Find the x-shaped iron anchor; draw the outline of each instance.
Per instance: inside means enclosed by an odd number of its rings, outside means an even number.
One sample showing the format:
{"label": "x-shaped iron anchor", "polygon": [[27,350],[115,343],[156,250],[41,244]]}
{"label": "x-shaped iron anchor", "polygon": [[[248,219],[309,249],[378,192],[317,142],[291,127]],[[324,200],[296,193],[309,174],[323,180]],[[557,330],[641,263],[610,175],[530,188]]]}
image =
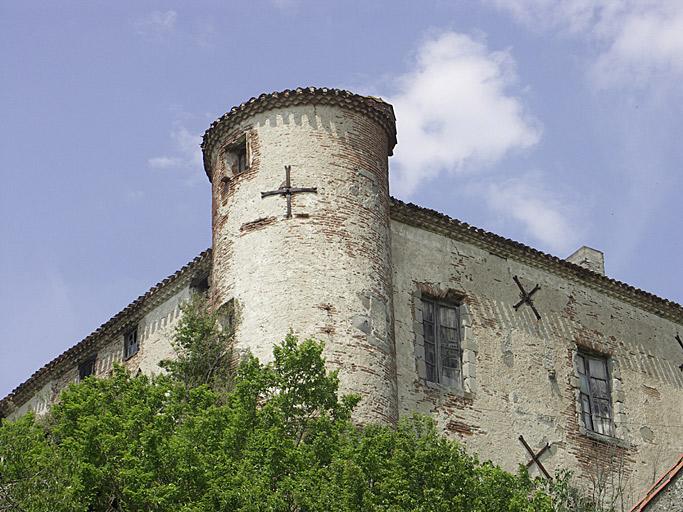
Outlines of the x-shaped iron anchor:
{"label": "x-shaped iron anchor", "polygon": [[535,453],[524,439],[523,435],[520,435],[518,438],[525,448],[530,455],[532,459],[525,464],[528,469],[531,465],[536,464],[548,480],[552,480],[552,478],[547,471],[543,465],[540,461],[540,458],[543,453],[551,447],[547,442],[544,447],[539,450],[538,453]]}
{"label": "x-shaped iron anchor", "polygon": [[513,276],[513,279],[517,285],[520,290],[520,301],[513,306],[516,311],[525,303],[529,305],[538,320],[540,320],[541,316],[537,310],[533,302],[532,296],[540,289],[540,285],[537,284],[531,291],[527,293],[517,276]]}

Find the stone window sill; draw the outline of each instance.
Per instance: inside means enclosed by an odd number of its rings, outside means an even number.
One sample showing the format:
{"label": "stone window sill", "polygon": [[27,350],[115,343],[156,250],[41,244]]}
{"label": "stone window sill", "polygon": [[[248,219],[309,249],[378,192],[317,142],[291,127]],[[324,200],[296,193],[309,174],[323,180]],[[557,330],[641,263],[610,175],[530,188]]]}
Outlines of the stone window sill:
{"label": "stone window sill", "polygon": [[583,427],[580,427],[580,433],[588,438],[601,443],[622,448],[631,448],[631,445],[626,441],[622,439],[615,437],[602,434],[587,430]]}
{"label": "stone window sill", "polygon": [[474,397],[474,393],[466,391],[461,387],[452,387],[446,386],[442,384],[430,381],[420,377],[420,383],[431,390],[433,390],[442,394],[449,394],[457,396],[471,401]]}

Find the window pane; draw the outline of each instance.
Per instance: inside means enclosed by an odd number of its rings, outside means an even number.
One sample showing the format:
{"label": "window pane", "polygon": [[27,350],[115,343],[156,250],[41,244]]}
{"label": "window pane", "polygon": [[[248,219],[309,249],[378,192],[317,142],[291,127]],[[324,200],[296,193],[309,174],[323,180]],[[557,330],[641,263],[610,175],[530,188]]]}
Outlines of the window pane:
{"label": "window pane", "polygon": [[592,419],[590,414],[586,413],[583,414],[584,427],[588,430],[593,430],[593,424]]}
{"label": "window pane", "polygon": [[434,324],[426,321],[423,324],[423,334],[425,342],[434,343],[435,343],[435,339]]}
{"label": "window pane", "polygon": [[425,356],[425,361],[430,364],[435,365],[436,363],[436,357],[435,344],[426,342],[424,346]]}
{"label": "window pane", "polygon": [[581,397],[582,412],[590,414],[591,410],[589,398],[587,395],[582,394]]}
{"label": "window pane", "polygon": [[594,427],[593,430],[598,433],[606,435],[611,435],[611,421],[607,418],[603,418],[594,416],[592,417]]}
{"label": "window pane", "polygon": [[435,345],[432,343],[425,342],[424,348],[425,354],[426,376],[426,380],[433,382],[437,382],[436,367],[436,356]]}
{"label": "window pane", "polygon": [[607,376],[606,361],[601,359],[589,358],[589,372],[592,378],[594,377],[606,380]]}
{"label": "window pane", "polygon": [[423,320],[426,322],[434,323],[434,305],[431,301],[422,300],[423,309],[422,307],[423,313]]}
{"label": "window pane", "polygon": [[607,381],[593,378],[590,378],[590,387],[592,396],[598,398],[609,398],[609,392],[608,385]]}
{"label": "window pane", "polygon": [[584,375],[580,375],[580,389],[581,393],[583,393],[587,395],[590,393],[590,389],[588,381],[588,378]]}
{"label": "window pane", "polygon": [[439,320],[440,326],[453,330],[457,332],[458,326],[458,318],[457,309],[443,306],[439,306]]}
{"label": "window pane", "polygon": [[426,365],[426,380],[432,382],[437,382],[436,375],[436,370],[434,365],[430,365],[428,362]]}
{"label": "window pane", "polygon": [[460,374],[459,369],[453,368],[443,367],[441,375],[441,383],[447,386],[453,387],[457,387],[460,383]]}
{"label": "window pane", "polygon": [[579,374],[584,374],[586,373],[585,368],[585,361],[583,356],[579,355],[578,355],[576,359],[577,361],[577,367]]}
{"label": "window pane", "polygon": [[604,418],[611,418],[611,405],[608,400],[595,399],[593,402],[593,414]]}

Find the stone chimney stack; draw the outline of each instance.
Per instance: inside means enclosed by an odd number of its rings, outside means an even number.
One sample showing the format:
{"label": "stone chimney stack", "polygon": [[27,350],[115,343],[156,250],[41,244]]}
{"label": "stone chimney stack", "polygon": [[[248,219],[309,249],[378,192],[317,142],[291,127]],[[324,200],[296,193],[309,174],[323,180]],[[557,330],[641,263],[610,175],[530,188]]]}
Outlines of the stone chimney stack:
{"label": "stone chimney stack", "polygon": [[585,246],[583,246],[566,258],[566,261],[573,263],[592,271],[605,276],[604,261],[604,255],[601,251]]}

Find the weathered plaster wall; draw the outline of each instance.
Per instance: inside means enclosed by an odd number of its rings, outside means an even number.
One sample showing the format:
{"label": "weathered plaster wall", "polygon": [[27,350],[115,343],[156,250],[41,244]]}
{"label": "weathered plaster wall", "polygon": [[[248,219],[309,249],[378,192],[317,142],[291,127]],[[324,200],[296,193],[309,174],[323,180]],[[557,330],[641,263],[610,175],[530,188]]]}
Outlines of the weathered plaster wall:
{"label": "weathered plaster wall", "polygon": [[[670,465],[683,449],[683,437],[680,426],[683,415],[683,374],[674,363],[681,359],[675,336],[683,327],[547,271],[497,256],[475,246],[399,222],[392,221],[392,247],[398,386],[400,415],[417,411],[435,416],[444,431],[460,440],[484,459],[490,459],[511,471],[530,458],[517,437],[522,434],[535,451],[550,442],[550,450],[540,458],[550,472],[563,468],[573,469],[582,475],[586,484],[591,480],[622,476],[624,492],[636,499],[651,483],[654,476]],[[464,304],[463,337],[465,385],[460,391],[425,382],[420,369],[421,315],[419,293],[442,294],[461,296]],[[609,356],[616,439],[589,437],[579,421],[577,397],[578,381],[573,359],[577,346]],[[517,275],[528,291],[538,283],[542,288],[533,297],[542,318],[538,322],[527,304],[515,311],[513,307],[521,298],[512,276]]]}
{"label": "weathered plaster wall", "polygon": [[[120,324],[114,332],[104,336],[98,342],[96,348],[83,355],[82,360],[87,359],[91,354],[96,354],[96,376],[108,375],[115,363],[121,363],[134,374],[139,370],[146,374],[160,373],[159,361],[173,357],[174,353],[170,343],[174,328],[180,316],[180,304],[190,298],[190,287],[186,285],[167,294],[167,298],[162,298],[136,316],[132,316]],[[38,392],[8,415],[8,419],[15,419],[28,412],[44,414],[53,402],[58,399],[58,394],[71,383],[78,381],[78,364],[74,363],[52,373],[48,381],[43,384]],[[124,333],[137,323],[138,327],[138,336],[140,347],[138,353],[124,361]]]}
{"label": "weathered plaster wall", "polygon": [[[331,366],[342,370],[340,377],[343,391],[362,393],[365,397],[357,418],[394,422],[397,416],[392,312],[387,161],[388,143],[384,129],[372,119],[360,113],[329,105],[303,105],[271,110],[251,117],[231,129],[211,158],[213,169],[213,247],[212,292],[216,306],[235,299],[237,314],[235,337],[237,350],[249,350],[263,361],[272,358],[272,348],[290,329],[303,338],[312,336],[327,342],[325,354]],[[249,170],[235,177],[227,166],[223,148],[247,135]],[[261,197],[261,192],[279,189],[285,179],[284,165],[291,165],[293,187],[317,187],[317,193],[297,193],[292,199],[292,218],[286,218],[286,199],[281,196]]]}

